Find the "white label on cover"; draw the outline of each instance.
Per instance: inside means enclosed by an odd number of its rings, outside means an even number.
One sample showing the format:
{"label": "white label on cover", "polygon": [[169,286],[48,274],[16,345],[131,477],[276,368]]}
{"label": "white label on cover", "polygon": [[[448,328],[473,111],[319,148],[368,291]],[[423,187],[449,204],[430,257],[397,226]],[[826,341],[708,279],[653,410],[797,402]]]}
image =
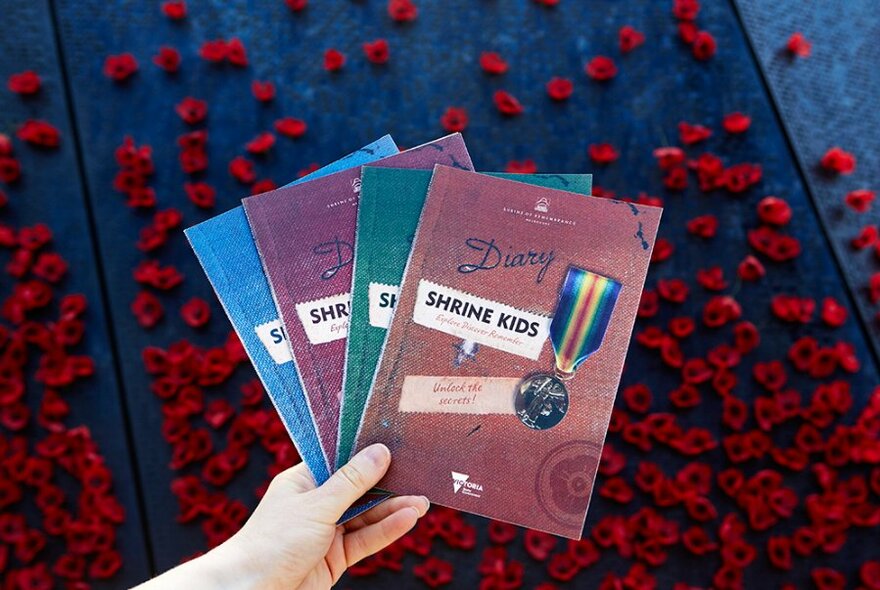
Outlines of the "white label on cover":
{"label": "white label on cover", "polygon": [[307,302],[296,304],[296,311],[311,344],[321,344],[347,338],[349,327],[350,301],[350,292]]}
{"label": "white label on cover", "polygon": [[276,364],[283,364],[292,360],[283,326],[279,318],[254,327],[255,331]]}
{"label": "white label on cover", "polygon": [[399,412],[430,413],[485,414],[515,414],[514,402],[521,378],[437,376],[407,375],[404,379],[399,406]]}
{"label": "white label on cover", "polygon": [[369,301],[369,322],[371,326],[388,329],[390,326],[399,293],[399,286],[394,285],[390,285],[374,282],[369,283],[368,297]]}
{"label": "white label on cover", "polygon": [[538,358],[549,333],[550,317],[526,311],[422,279],[418,286],[413,318],[415,323],[473,342],[534,360]]}

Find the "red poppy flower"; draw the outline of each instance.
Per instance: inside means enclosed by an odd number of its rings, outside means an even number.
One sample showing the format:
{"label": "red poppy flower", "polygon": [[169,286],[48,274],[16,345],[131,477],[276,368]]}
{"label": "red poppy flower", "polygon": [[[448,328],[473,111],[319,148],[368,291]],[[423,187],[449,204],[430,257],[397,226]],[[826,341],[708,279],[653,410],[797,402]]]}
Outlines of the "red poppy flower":
{"label": "red poppy flower", "polygon": [[680,122],[678,125],[680,140],[686,145],[691,145],[705,140],[712,136],[712,131],[710,128],[700,125],[693,125],[686,122]]}
{"label": "red poppy flower", "polygon": [[286,117],[275,121],[274,126],[275,130],[280,134],[292,138],[298,138],[303,136],[307,130],[307,125],[305,121],[291,117]]}
{"label": "red poppy flower", "polygon": [[686,157],[684,152],[681,148],[675,147],[660,147],[653,150],[653,155],[657,161],[658,165],[661,170],[667,170],[678,167],[684,163]]}
{"label": "red poppy flower", "polygon": [[214,207],[216,201],[215,197],[216,193],[215,189],[210,185],[204,182],[199,182],[189,183],[184,183],[184,189],[189,200],[195,205],[200,208],[209,209]]}
{"label": "red poppy flower", "polygon": [[844,590],[847,586],[846,578],[843,574],[829,567],[813,568],[810,574],[818,590]]}
{"label": "red poppy flower", "polygon": [[637,384],[625,388],[623,391],[623,398],[628,408],[634,412],[643,413],[649,411],[652,400],[652,395],[650,390],[645,384]]}
{"label": "red poppy flower", "polygon": [[622,53],[628,53],[644,44],[645,40],[644,34],[629,25],[625,25],[618,31],[619,48]]}
{"label": "red poppy flower", "polygon": [[599,490],[600,496],[621,504],[625,504],[631,502],[634,497],[634,492],[624,478],[620,477],[611,477],[603,483]]}
{"label": "red poppy flower", "polygon": [[20,73],[12,74],[9,78],[7,84],[9,90],[15,93],[23,95],[32,95],[38,92],[41,87],[41,81],[39,76],[36,72],[28,70]]}
{"label": "red poppy flower", "polygon": [[520,103],[513,95],[506,91],[502,90],[497,90],[493,96],[493,100],[498,111],[504,115],[509,116],[516,116],[521,114],[524,110],[523,106]]}
{"label": "red poppy flower", "polygon": [[771,310],[775,316],[784,321],[806,323],[810,321],[815,310],[815,301],[809,298],[804,298],[782,294],[778,294],[773,297],[771,301]]}
{"label": "red poppy flower", "polygon": [[389,0],[388,5],[388,14],[395,22],[410,22],[416,19],[418,14],[418,11],[416,6],[412,0]]}
{"label": "red poppy flower", "polygon": [[237,38],[232,38],[226,45],[226,60],[233,65],[240,67],[245,67],[249,64],[245,47],[241,40]]}
{"label": "red poppy flower", "polygon": [[299,12],[305,9],[308,5],[308,0],[285,0],[285,3],[289,9],[293,12]]}
{"label": "red poppy flower", "polygon": [[252,154],[264,154],[270,150],[274,146],[276,139],[274,135],[270,132],[262,132],[246,144],[245,149]]}
{"label": "red poppy flower", "polygon": [[389,58],[389,51],[388,42],[384,39],[379,39],[372,42],[365,42],[362,47],[365,55],[370,62],[376,64],[385,64]]}
{"label": "red poppy flower", "polygon": [[717,48],[716,42],[713,36],[707,31],[699,31],[696,35],[693,41],[692,48],[693,54],[695,58],[701,61],[705,61],[710,59],[715,55]]}
{"label": "red poppy flower", "polygon": [[762,177],[762,169],[760,165],[748,163],[740,163],[724,170],[722,181],[723,186],[729,191],[735,193],[739,193],[743,192],[760,181]]}
{"label": "red poppy flower", "polygon": [[655,241],[655,245],[652,252],[651,261],[655,263],[665,261],[671,257],[675,249],[673,243],[665,238],[660,238]]}
{"label": "red poppy flower", "polygon": [[202,122],[205,118],[207,114],[207,110],[208,106],[206,101],[190,97],[186,97],[174,107],[176,112],[184,122],[190,125]]}
{"label": "red poppy flower", "polygon": [[273,180],[269,179],[262,179],[254,182],[250,189],[251,195],[256,195],[271,191],[277,189],[277,184]]}
{"label": "red poppy flower", "polygon": [[751,117],[740,112],[734,112],[724,116],[722,125],[726,132],[733,134],[741,134],[748,130],[751,124]]}
{"label": "red poppy flower", "polygon": [[229,53],[229,49],[227,43],[222,39],[204,41],[199,50],[200,57],[208,62],[217,63],[224,61],[227,57]]}
{"label": "red poppy flower", "polygon": [[111,55],[106,58],[103,69],[104,75],[117,82],[125,81],[133,75],[138,69],[138,63],[132,54],[128,53],[117,55]]}
{"label": "red poppy flower", "polygon": [[682,534],[682,541],[686,549],[695,555],[701,556],[716,550],[718,545],[713,541],[709,537],[705,530],[697,526],[692,526]]}
{"label": "red poppy flower", "polygon": [[728,282],[724,279],[722,267],[715,266],[708,269],[699,269],[696,274],[696,279],[699,284],[707,290],[718,291],[725,290],[728,286]]}
{"label": "red poppy flower", "polygon": [[18,138],[33,145],[48,148],[54,148],[59,146],[60,142],[60,133],[57,128],[45,121],[28,119],[19,128],[17,132]]}
{"label": "red poppy flower", "polygon": [[19,162],[13,158],[10,157],[0,156],[0,181],[10,184],[14,182],[20,178],[21,168]]}
{"label": "red poppy flower", "polygon": [[668,301],[675,303],[683,303],[686,299],[689,293],[689,288],[686,282],[680,279],[662,279],[657,282],[657,289],[659,296]]}
{"label": "red poppy flower", "polygon": [[325,51],[324,58],[324,69],[331,72],[335,72],[341,70],[345,63],[346,59],[345,55],[335,49],[332,48]]}
{"label": "red poppy flower", "polygon": [[448,107],[442,116],[440,121],[443,128],[450,133],[465,131],[468,123],[468,116],[466,110],[458,107]]}
{"label": "red poppy flower", "polygon": [[558,539],[551,535],[537,530],[527,529],[524,536],[524,540],[526,552],[534,559],[543,561],[547,559],[557,544]]}
{"label": "red poppy flower", "polygon": [[267,102],[271,101],[275,98],[276,92],[275,85],[270,81],[262,81],[254,80],[251,84],[251,90],[254,97],[261,102]]}
{"label": "red poppy flower", "polygon": [[161,320],[164,315],[164,310],[160,302],[156,296],[149,292],[145,291],[140,291],[132,303],[131,309],[137,320],[140,325],[145,328],[152,328]]}
{"label": "red poppy flower", "polygon": [[778,226],[786,225],[790,221],[792,216],[792,212],[791,208],[785,200],[772,196],[767,196],[760,201],[757,206],[758,217],[762,222]]}
{"label": "red poppy flower", "polygon": [[483,52],[480,57],[479,62],[481,68],[485,73],[493,75],[500,75],[506,73],[508,69],[508,65],[501,55],[495,52]]}
{"label": "red poppy flower", "polygon": [[846,194],[845,202],[850,208],[859,213],[863,213],[869,210],[872,203],[876,197],[875,192],[867,189],[856,189]]}
{"label": "red poppy flower", "polygon": [[490,542],[496,544],[506,544],[512,541],[517,536],[517,528],[514,526],[509,524],[496,521],[490,521],[488,527],[488,534]]}
{"label": "red poppy flower", "polygon": [[108,551],[103,551],[97,554],[92,561],[89,567],[89,577],[97,579],[107,579],[112,577],[122,567],[122,558],[117,551],[110,550]]}
{"label": "red poppy flower", "polygon": [[181,62],[181,58],[179,52],[175,48],[163,46],[156,55],[154,55],[152,60],[155,65],[169,73],[173,73],[178,71]]}
{"label": "red poppy flower", "polygon": [[588,151],[589,156],[596,164],[608,164],[618,160],[619,154],[612,144],[606,143],[602,143],[600,144],[590,144]]}
{"label": "red poppy flower", "polygon": [[451,582],[453,578],[453,567],[451,563],[440,559],[436,557],[432,556],[425,561],[413,567],[413,574],[431,588],[437,588]]}
{"label": "red poppy flower", "polygon": [[573,84],[570,79],[558,77],[554,77],[547,83],[546,88],[547,92],[551,99],[558,101],[563,101],[568,99],[573,93]]}
{"label": "red poppy flower", "polygon": [[606,81],[615,77],[617,73],[617,67],[612,58],[600,55],[593,58],[586,64],[585,69],[586,74],[591,78],[598,81]]}
{"label": "red poppy flower", "polygon": [[45,252],[40,254],[32,269],[34,275],[51,283],[55,283],[61,280],[66,273],[68,268],[66,261],[56,253],[49,253]]}
{"label": "red poppy flower", "polygon": [[756,281],[765,276],[766,271],[763,265],[758,259],[751,255],[747,255],[739,264],[737,270],[738,275],[742,280],[751,282]]}
{"label": "red poppy flower", "polygon": [[700,5],[699,0],[674,0],[672,12],[675,18],[683,20],[695,20],[700,10]]}
{"label": "red poppy flower", "polygon": [[165,16],[172,20],[181,20],[185,18],[187,14],[187,7],[185,1],[181,0],[169,0],[162,3],[161,9]]}
{"label": "red poppy flower", "polygon": [[822,168],[829,172],[847,175],[852,173],[856,167],[856,160],[855,156],[839,147],[836,146],[829,149],[822,157],[820,161]]}
{"label": "red poppy flower", "polygon": [[232,176],[242,184],[252,184],[256,179],[256,173],[254,170],[254,163],[242,156],[238,156],[229,163],[229,171]]}
{"label": "red poppy flower", "polygon": [[794,32],[789,38],[786,44],[786,48],[789,53],[795,56],[806,58],[810,56],[812,44],[799,32]]}
{"label": "red poppy flower", "polygon": [[716,235],[719,223],[717,217],[711,214],[706,214],[708,215],[699,216],[688,221],[686,226],[689,233],[705,239],[711,238]]}
{"label": "red poppy flower", "polygon": [[579,572],[581,568],[577,560],[568,552],[554,554],[547,567],[550,576],[555,579],[562,582],[569,581]]}
{"label": "red poppy flower", "polygon": [[532,174],[537,173],[538,169],[536,163],[532,160],[527,159],[522,161],[509,161],[505,169],[505,173],[520,174]]}
{"label": "red poppy flower", "polygon": [[821,317],[823,322],[830,327],[840,327],[845,323],[848,315],[846,307],[840,304],[837,300],[832,297],[824,297],[822,304]]}

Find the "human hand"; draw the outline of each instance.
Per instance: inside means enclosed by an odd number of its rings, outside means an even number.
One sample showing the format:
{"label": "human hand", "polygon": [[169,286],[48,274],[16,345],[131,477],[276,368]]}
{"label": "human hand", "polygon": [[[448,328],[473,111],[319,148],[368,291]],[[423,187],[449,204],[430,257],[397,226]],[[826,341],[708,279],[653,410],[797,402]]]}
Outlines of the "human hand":
{"label": "human hand", "polygon": [[260,503],[242,529],[226,542],[204,555],[144,584],[140,590],[158,590],[186,585],[189,590],[198,590],[202,588],[327,589],[337,582],[346,568],[389,545],[409,531],[428,510],[429,500],[420,496],[402,496],[389,499],[343,525],[337,526],[336,522],[349,507],[380,480],[390,465],[390,452],[384,445],[376,444],[361,451],[318,488],[306,466],[301,463],[279,474],[274,478]]}

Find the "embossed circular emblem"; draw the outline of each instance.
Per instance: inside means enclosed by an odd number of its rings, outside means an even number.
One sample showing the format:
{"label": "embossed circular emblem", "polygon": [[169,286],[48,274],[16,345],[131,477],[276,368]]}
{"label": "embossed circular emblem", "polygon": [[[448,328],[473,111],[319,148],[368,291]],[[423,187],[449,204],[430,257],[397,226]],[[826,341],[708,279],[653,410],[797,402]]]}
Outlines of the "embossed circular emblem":
{"label": "embossed circular emblem", "polygon": [[595,443],[583,440],[567,442],[555,448],[545,457],[536,479],[535,490],[539,505],[551,519],[565,526],[575,527],[583,525],[583,515],[588,503],[601,452],[601,446]]}
{"label": "embossed circular emblem", "polygon": [[566,414],[569,402],[567,389],[561,380],[551,375],[536,375],[525,379],[521,382],[515,402],[515,411],[521,422],[530,428],[538,430],[546,430],[558,424]]}

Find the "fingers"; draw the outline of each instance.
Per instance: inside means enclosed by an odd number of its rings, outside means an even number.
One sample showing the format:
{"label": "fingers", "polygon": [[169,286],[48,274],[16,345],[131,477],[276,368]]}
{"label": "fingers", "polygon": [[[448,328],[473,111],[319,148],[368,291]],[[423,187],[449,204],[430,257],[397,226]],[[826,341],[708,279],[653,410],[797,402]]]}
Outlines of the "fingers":
{"label": "fingers", "polygon": [[354,502],[373,487],[385,474],[390,464],[390,453],[387,447],[381,444],[374,444],[364,449],[353,457],[349,462],[337,471],[322,485],[314,491],[317,507],[325,512],[335,523],[350,506]]}
{"label": "fingers", "polygon": [[381,520],[350,533],[345,534],[343,538],[344,548],[347,566],[351,566],[362,559],[379,551],[394,542],[413,528],[421,514],[415,506],[407,506],[392,513]]}
{"label": "fingers", "polygon": [[312,490],[316,488],[316,484],[310,471],[304,462],[300,462],[292,467],[278,474],[275,479],[283,483],[287,488],[295,493],[300,493]]}
{"label": "fingers", "polygon": [[423,496],[401,496],[391,498],[374,507],[366,512],[352,519],[345,524],[345,530],[350,533],[380,521],[393,513],[407,507],[413,507],[418,511],[419,517],[424,516],[429,508],[430,504],[427,498]]}

